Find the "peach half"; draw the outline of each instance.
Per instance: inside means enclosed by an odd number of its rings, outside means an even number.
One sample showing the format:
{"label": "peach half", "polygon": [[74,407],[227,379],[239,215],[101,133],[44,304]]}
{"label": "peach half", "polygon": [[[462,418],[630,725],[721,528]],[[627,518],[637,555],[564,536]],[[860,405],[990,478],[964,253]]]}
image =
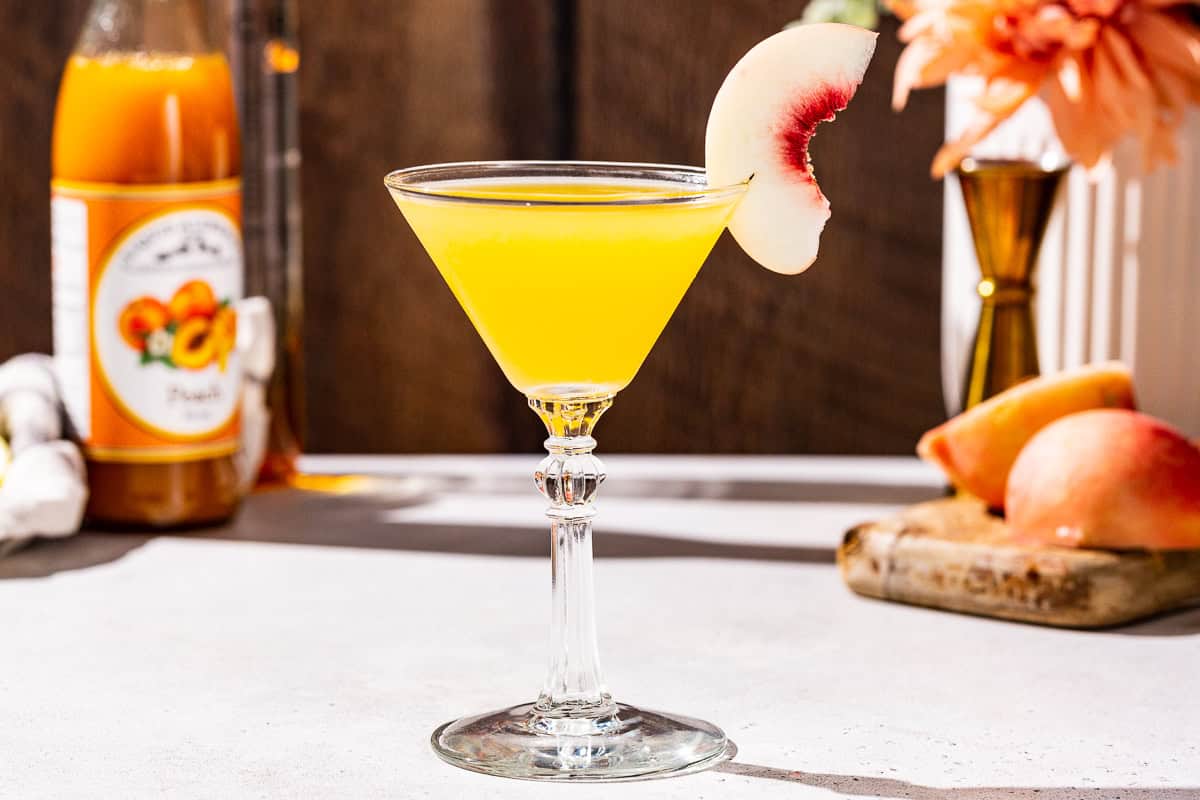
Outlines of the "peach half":
{"label": "peach half", "polygon": [[973,407],[926,433],[918,443],[917,452],[922,458],[939,466],[954,485],[982,499],[992,508],[1003,508],[1008,475],[1019,453],[1034,434],[1055,420],[1070,414],[1096,408],[1134,408],[1133,383],[1129,370],[1120,363],[1102,363],[1023,382]]}
{"label": "peach half", "polygon": [[171,356],[172,361],[176,366],[192,370],[205,369],[215,358],[215,347],[210,322],[202,317],[196,317],[183,322],[175,332]]}
{"label": "peach half", "polygon": [[1104,409],[1072,414],[1051,424],[1035,435],[1021,452],[1009,477],[1006,499],[1007,520],[1016,538],[1041,544],[1110,549],[1200,549],[1200,450],[1178,431],[1155,418],[1129,410]]}

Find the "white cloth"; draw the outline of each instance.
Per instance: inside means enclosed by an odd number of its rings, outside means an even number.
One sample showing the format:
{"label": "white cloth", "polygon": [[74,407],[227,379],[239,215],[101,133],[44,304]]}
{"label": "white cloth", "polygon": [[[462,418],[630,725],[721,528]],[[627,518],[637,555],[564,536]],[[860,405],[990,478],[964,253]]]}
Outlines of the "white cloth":
{"label": "white cloth", "polygon": [[249,297],[237,303],[238,329],[236,347],[240,360],[243,376],[240,413],[241,449],[236,457],[241,490],[247,494],[253,487],[266,453],[268,442],[270,419],[266,395],[275,364],[275,347],[276,335],[274,318],[269,300],[264,297]]}
{"label": "white cloth", "polygon": [[87,499],[87,491],[83,459],[76,445],[61,438],[63,434],[61,405],[50,356],[30,354],[15,357],[0,367],[0,425],[9,444],[13,459],[0,486],[0,556],[19,547],[36,535],[55,537],[67,536],[79,529]]}
{"label": "white cloth", "polygon": [[[84,459],[76,444],[64,438],[64,414],[51,356],[36,354],[19,355],[0,366],[0,433],[8,443],[13,457],[0,485],[0,557],[13,551],[37,536],[64,537],[79,531],[88,497]],[[236,460],[241,488],[244,494],[252,489],[266,452],[270,418],[265,395],[275,366],[275,330],[271,304],[265,298],[251,297],[237,303],[238,325],[237,349],[243,370],[241,409],[241,444]]]}

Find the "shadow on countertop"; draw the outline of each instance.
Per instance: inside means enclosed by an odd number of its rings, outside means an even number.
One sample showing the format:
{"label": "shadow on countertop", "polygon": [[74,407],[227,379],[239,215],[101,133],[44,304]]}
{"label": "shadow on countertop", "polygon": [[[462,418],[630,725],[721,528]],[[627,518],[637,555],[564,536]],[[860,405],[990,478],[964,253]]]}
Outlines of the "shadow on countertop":
{"label": "shadow on countertop", "polygon": [[1200,787],[1159,788],[1119,787],[931,787],[891,778],[808,772],[728,761],[716,767],[715,771],[734,775],[793,783],[827,790],[844,797],[861,797],[912,800],[1067,800],[1200,800]]}
{"label": "shadow on countertop", "polygon": [[[904,505],[937,499],[946,495],[946,491],[920,482],[885,484],[868,481],[825,481],[748,480],[726,479],[715,481],[672,478],[651,479],[623,477],[618,473],[605,479],[601,496],[605,498],[643,498],[681,500],[717,500],[729,502],[773,502],[846,503],[866,505]],[[456,491],[482,491],[490,494],[528,496],[532,490],[532,479],[524,477],[501,476],[489,479],[443,480]]]}
{"label": "shadow on countertop", "polygon": [[[1156,637],[1200,635],[1200,606],[1193,606],[1166,612],[1144,620],[1117,627],[1105,629],[1099,632],[1115,635]],[[1199,793],[1196,800],[1200,800]]]}
{"label": "shadow on countertop", "polygon": [[[0,579],[41,578],[116,561],[158,536],[472,555],[545,558],[549,555],[548,532],[539,521],[527,527],[406,522],[389,519],[389,512],[426,501],[428,495],[388,490],[378,492],[337,494],[285,489],[261,492],[252,496],[232,523],[224,526],[155,534],[87,531],[65,540],[39,540],[0,560]],[[833,548],[733,544],[629,532],[599,534],[595,540],[595,556],[602,558],[694,557],[783,561],[832,564],[836,556]]]}
{"label": "shadow on countertop", "polygon": [[[339,494],[288,489],[259,492],[252,496],[234,522],[223,527],[159,534],[172,537],[506,557],[545,558],[549,555],[549,538],[541,519],[521,527],[397,520],[395,511],[424,503],[437,494],[427,485],[385,480],[368,491]],[[693,539],[632,531],[606,531],[602,528],[593,541],[597,558],[704,558],[832,565],[836,559],[834,547],[771,545]],[[0,560],[0,580],[38,578],[116,561],[156,538],[146,533],[85,533],[68,539],[39,541]],[[1194,606],[1128,625],[1096,631],[1089,635],[1149,636],[1200,636],[1200,607]]]}
{"label": "shadow on countertop", "polygon": [[115,561],[148,542],[153,536],[142,534],[100,533],[86,533],[66,539],[38,540],[0,560],[0,580],[15,579],[44,578],[59,572],[82,569]]}
{"label": "shadow on countertop", "polygon": [[[531,521],[530,527],[483,525],[397,520],[388,513],[411,503],[395,497],[364,495],[335,495],[282,491],[257,495],[231,526],[197,532],[198,537],[263,542],[512,557],[549,557],[549,537],[542,520]],[[836,556],[834,547],[780,546],[717,542],[624,531],[598,533],[594,540],[594,552],[598,558],[625,558],[686,557],[781,561],[833,564]]]}

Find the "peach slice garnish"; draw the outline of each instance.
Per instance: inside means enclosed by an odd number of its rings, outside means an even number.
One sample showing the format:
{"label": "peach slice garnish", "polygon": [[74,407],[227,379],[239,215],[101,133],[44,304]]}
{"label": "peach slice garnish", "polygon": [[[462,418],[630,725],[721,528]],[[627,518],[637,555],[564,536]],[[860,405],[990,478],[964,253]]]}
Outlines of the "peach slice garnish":
{"label": "peach slice garnish", "polygon": [[807,147],[819,123],[830,120],[847,106],[861,82],[875,48],[877,34],[851,25],[825,23],[796,26],[766,39],[750,50],[731,70],[717,94],[709,115],[706,137],[706,167],[710,186],[725,186],[750,179],[750,184],[728,227],[743,250],[764,267],[783,274],[796,274],[808,268],[817,256],[820,235],[830,215],[830,204],[815,181]]}

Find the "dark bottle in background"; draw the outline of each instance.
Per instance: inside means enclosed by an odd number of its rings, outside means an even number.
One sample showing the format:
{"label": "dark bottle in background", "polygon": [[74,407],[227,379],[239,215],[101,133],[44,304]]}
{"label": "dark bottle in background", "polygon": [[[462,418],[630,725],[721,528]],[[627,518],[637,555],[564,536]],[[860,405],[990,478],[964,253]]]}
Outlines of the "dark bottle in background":
{"label": "dark bottle in background", "polygon": [[300,61],[297,37],[296,0],[218,0],[224,4],[229,53],[242,132],[243,183],[246,296],[266,296],[273,306],[276,335],[275,368],[266,393],[271,418],[266,453],[259,477],[260,483],[285,482],[295,473],[304,415],[303,398],[301,213],[298,113],[298,72]]}

